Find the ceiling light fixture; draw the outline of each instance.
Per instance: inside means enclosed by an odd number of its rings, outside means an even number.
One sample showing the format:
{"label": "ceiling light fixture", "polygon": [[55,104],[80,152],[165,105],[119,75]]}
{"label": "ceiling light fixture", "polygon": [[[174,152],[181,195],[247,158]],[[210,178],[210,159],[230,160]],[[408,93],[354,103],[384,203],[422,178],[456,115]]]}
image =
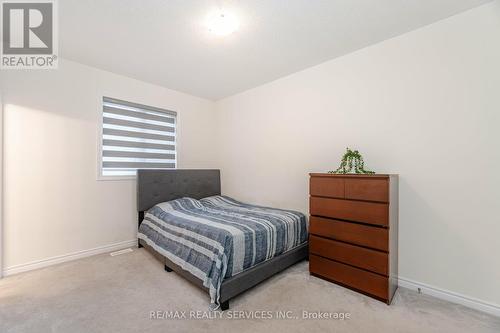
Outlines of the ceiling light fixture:
{"label": "ceiling light fixture", "polygon": [[221,11],[217,11],[212,13],[208,16],[207,23],[208,30],[212,33],[218,36],[225,36],[229,35],[238,29],[239,23],[236,17],[230,13]]}

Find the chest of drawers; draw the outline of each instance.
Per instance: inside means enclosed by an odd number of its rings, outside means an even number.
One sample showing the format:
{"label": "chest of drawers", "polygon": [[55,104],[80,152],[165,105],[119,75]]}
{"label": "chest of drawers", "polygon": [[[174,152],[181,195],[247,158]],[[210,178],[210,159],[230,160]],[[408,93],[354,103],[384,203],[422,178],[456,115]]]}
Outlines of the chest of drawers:
{"label": "chest of drawers", "polygon": [[344,175],[313,173],[310,177],[309,269],[311,274],[365,294],[390,304],[397,287],[398,255],[398,175]]}

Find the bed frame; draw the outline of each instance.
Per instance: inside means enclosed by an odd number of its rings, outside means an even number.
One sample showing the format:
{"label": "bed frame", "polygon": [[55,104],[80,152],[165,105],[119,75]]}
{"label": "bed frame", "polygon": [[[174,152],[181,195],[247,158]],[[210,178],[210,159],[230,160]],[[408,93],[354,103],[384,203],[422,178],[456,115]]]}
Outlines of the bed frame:
{"label": "bed frame", "polygon": [[[144,217],[144,212],[159,203],[184,197],[189,197],[197,199],[221,194],[220,175],[220,170],[176,169],[172,170],[138,170],[137,179],[138,221],[140,225]],[[286,253],[257,265],[223,281],[220,290],[220,307],[223,311],[229,309],[229,300],[288,267],[307,258],[308,254],[308,247],[306,243]],[[156,251],[142,240],[138,239],[138,246],[143,247],[150,252],[164,264],[167,272],[174,271],[198,287],[207,290],[200,280]]]}

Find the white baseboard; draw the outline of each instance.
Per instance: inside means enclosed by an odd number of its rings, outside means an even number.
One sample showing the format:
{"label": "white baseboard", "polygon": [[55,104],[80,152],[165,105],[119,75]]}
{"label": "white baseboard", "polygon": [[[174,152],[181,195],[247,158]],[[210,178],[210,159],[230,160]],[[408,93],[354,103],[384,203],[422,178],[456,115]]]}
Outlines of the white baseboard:
{"label": "white baseboard", "polygon": [[9,267],[5,268],[3,272],[3,276],[8,276],[45,267],[66,262],[91,256],[119,250],[130,247],[134,247],[137,246],[137,239],[125,241],[95,248],[71,253],[35,261],[23,264],[16,265]]}
{"label": "white baseboard", "polygon": [[[443,300],[458,304],[500,317],[500,306],[492,303],[487,302],[471,297],[415,281],[407,278],[399,277],[398,280],[399,286],[405,288],[420,292]],[[137,246],[137,239],[136,239],[103,246],[63,255],[35,261],[23,264],[7,267],[3,272],[3,276],[8,276],[37,269],[91,256],[120,250],[131,247]]]}
{"label": "white baseboard", "polygon": [[496,316],[500,317],[500,305],[498,305],[467,296],[454,292],[418,282],[400,276],[398,279],[399,286],[413,290],[419,291],[423,294],[429,295],[440,299],[465,306],[474,309]]}

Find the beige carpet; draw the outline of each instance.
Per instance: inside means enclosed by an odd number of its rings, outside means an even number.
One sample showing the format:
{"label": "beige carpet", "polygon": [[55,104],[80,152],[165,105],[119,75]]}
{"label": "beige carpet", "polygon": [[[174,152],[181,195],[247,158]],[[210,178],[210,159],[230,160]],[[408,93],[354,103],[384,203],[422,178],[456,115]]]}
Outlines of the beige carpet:
{"label": "beige carpet", "polygon": [[[221,319],[189,319],[192,311],[200,311],[198,315],[204,315],[208,305],[208,296],[175,274],[165,272],[161,264],[143,249],[134,249],[134,252],[114,257],[102,255],[18,275],[0,280],[0,332],[107,332],[248,332],[450,332],[500,332],[500,319],[479,312],[400,288],[391,306],[382,303],[309,275],[306,262],[298,264],[261,284],[232,301],[230,311]],[[333,319],[309,320],[300,319],[303,311],[337,313],[349,313],[351,318],[344,320]],[[150,319],[150,311],[180,311],[184,311],[188,319]],[[228,318],[229,313],[233,316],[251,315],[276,317],[276,311],[283,311],[290,319],[240,319]]]}

